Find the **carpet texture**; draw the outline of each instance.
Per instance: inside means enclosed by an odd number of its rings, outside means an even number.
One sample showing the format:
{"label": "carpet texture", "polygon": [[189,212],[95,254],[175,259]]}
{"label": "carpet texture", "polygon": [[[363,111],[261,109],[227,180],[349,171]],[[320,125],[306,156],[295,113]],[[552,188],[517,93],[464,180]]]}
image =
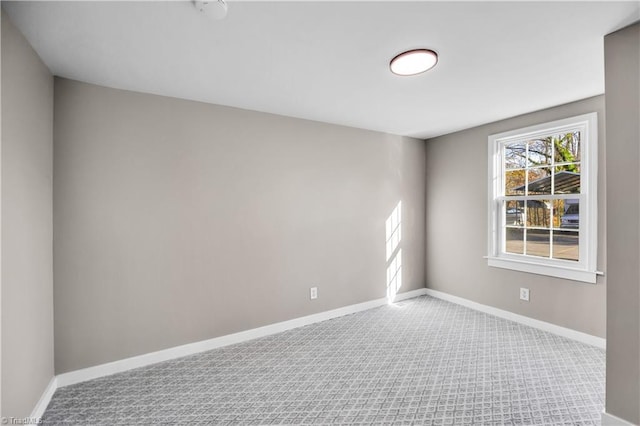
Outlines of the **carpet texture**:
{"label": "carpet texture", "polygon": [[104,425],[199,424],[215,425],[322,424],[465,425],[599,425],[604,403],[605,351],[597,348],[427,296],[423,296],[398,303],[318,323],[270,336],[58,389],[44,414],[44,424]]}

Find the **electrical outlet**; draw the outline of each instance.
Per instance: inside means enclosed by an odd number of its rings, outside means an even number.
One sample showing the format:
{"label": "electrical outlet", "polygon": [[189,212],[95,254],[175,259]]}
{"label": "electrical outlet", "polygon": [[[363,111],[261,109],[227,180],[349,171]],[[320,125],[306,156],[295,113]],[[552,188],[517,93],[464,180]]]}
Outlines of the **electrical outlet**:
{"label": "electrical outlet", "polygon": [[310,299],[317,299],[318,295],[317,287],[311,287],[310,290]]}
{"label": "electrical outlet", "polygon": [[529,301],[529,289],[527,288],[520,288],[520,299],[524,301]]}

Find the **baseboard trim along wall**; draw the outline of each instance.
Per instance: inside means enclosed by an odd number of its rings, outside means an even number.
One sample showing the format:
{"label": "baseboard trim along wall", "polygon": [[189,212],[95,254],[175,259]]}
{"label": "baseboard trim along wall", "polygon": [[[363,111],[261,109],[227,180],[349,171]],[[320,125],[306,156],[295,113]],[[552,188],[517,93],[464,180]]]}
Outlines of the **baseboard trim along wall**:
{"label": "baseboard trim along wall", "polygon": [[601,422],[602,426],[638,426],[625,420],[615,416],[606,412],[603,412],[601,418]]}
{"label": "baseboard trim along wall", "polygon": [[30,417],[33,423],[36,423],[38,418],[39,419],[42,417],[54,393],[58,386],[57,383],[57,379],[54,375],[50,381],[33,410]]}
{"label": "baseboard trim along wall", "polygon": [[528,317],[479,303],[446,293],[431,289],[426,289],[425,294],[437,298],[460,305],[485,313],[512,321],[558,335],[587,344],[606,350],[606,339],[553,324]]}
{"label": "baseboard trim along wall", "polygon": [[[56,389],[82,382],[194,354],[278,333],[311,324],[382,306],[388,303],[386,297],[370,301],[347,306],[232,334],[179,346],[163,350],[61,374],[51,380],[33,411],[31,418],[41,417],[46,409]],[[604,349],[606,348],[606,340],[598,337],[482,304],[435,290],[423,288],[402,293],[396,295],[394,302],[426,295],[450,302],[492,315],[546,331]],[[606,413],[602,413],[603,425],[631,425],[631,423],[618,423],[624,421]]]}
{"label": "baseboard trim along wall", "polygon": [[[112,362],[57,375],[57,386],[62,387],[157,363],[230,345],[278,333],[311,324],[374,308],[388,304],[387,298],[373,300],[343,307],[265,326],[198,342],[188,344]],[[398,301],[416,297],[427,294],[424,288],[397,294],[394,301]]]}

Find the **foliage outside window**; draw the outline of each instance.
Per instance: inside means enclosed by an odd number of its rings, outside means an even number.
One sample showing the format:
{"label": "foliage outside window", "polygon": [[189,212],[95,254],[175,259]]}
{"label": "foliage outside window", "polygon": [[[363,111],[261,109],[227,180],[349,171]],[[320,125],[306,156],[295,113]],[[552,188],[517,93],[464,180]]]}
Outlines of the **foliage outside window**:
{"label": "foliage outside window", "polygon": [[489,136],[489,173],[490,177],[489,196],[489,265],[595,283],[597,205],[596,200],[597,146],[597,115],[594,113],[495,135]]}

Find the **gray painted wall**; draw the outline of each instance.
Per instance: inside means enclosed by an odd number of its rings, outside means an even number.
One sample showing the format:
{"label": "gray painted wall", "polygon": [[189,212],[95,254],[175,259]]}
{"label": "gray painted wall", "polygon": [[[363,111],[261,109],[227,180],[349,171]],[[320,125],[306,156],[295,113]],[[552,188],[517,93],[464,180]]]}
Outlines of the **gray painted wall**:
{"label": "gray painted wall", "polygon": [[640,272],[639,268],[640,256],[640,173],[638,167],[640,161],[640,23],[605,37],[605,72],[607,123],[607,191],[608,229],[607,250],[609,254],[607,301],[607,367],[606,412],[640,425]]}
{"label": "gray painted wall", "polygon": [[1,84],[2,88],[1,217],[1,275],[2,281],[1,308],[2,416],[22,417],[30,415],[54,373],[53,362],[52,198],[53,77],[24,38],[2,12],[2,32],[1,45],[2,65]]}
{"label": "gray painted wall", "polygon": [[[424,287],[424,190],[425,154],[423,141],[362,130],[237,109],[100,87],[56,78],[54,146],[55,315],[56,373],[65,372],[386,296],[385,221],[400,199],[403,204],[403,291]],[[309,301],[309,287],[318,285],[319,299]]]}
{"label": "gray painted wall", "polygon": [[[605,337],[606,295],[606,277],[599,277],[596,285],[490,267],[484,257],[487,253],[488,135],[595,111],[598,115],[599,151],[599,177],[598,182],[599,226],[598,269],[604,270],[606,261],[604,139],[604,96],[593,98],[489,124],[428,140],[426,144],[426,279],[427,287],[501,309],[601,337]],[[519,287],[530,288],[530,302],[519,301]]]}

